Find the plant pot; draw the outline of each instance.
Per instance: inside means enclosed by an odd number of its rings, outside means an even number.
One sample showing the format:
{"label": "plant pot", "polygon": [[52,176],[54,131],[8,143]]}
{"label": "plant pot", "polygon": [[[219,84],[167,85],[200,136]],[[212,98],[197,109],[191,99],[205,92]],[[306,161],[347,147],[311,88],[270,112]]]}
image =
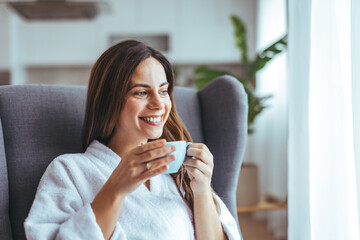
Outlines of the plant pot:
{"label": "plant pot", "polygon": [[255,164],[247,163],[241,167],[240,175],[238,180],[237,193],[236,192],[237,198],[237,205],[239,206],[256,205],[259,201],[259,185],[258,168]]}

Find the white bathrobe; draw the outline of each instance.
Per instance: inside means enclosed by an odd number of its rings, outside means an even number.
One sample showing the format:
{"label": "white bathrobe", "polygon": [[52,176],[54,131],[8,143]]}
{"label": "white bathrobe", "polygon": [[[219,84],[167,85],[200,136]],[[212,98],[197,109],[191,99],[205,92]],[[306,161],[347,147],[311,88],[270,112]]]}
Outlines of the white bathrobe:
{"label": "white bathrobe", "polygon": [[[39,240],[46,239],[105,239],[97,222],[90,204],[98,192],[122,159],[118,155],[104,145],[95,140],[87,149],[85,153],[61,155],[49,165],[41,180],[30,212],[24,224],[27,238]],[[142,184],[134,191],[126,196],[121,213],[111,239],[128,240],[178,240],[195,239],[192,213],[181,197],[171,176],[167,174],[162,174],[150,179],[150,191]],[[220,213],[219,217],[228,239],[240,239],[236,222],[220,198],[215,196],[220,208]]]}

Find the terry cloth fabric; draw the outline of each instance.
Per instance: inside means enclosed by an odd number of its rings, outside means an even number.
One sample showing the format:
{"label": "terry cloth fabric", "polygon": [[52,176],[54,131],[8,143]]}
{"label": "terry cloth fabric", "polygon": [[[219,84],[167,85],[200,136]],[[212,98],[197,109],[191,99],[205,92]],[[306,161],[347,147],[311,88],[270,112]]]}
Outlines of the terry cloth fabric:
{"label": "terry cloth fabric", "polygon": [[[30,212],[24,224],[27,239],[105,239],[98,225],[90,204],[98,192],[122,159],[118,155],[104,145],[95,140],[90,145],[85,153],[60,155],[48,167],[41,180]],[[171,239],[176,240],[195,239],[192,213],[181,197],[171,176],[167,174],[162,174],[150,179],[150,191],[142,184],[134,191],[126,196],[121,213],[111,238],[113,240],[131,240],[142,239],[154,240]],[[235,220],[219,197],[215,196],[220,208],[219,218],[229,240],[240,239]]]}

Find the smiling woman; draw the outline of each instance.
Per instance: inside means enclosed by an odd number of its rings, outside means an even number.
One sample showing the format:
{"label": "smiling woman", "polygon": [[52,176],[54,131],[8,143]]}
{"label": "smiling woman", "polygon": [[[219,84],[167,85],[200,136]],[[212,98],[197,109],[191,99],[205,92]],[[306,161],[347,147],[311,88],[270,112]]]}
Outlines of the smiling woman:
{"label": "smiling woman", "polygon": [[[128,145],[135,145],[140,143],[144,144],[150,139],[156,139],[161,137],[163,128],[169,116],[172,105],[168,92],[169,83],[168,83],[164,69],[159,61],[152,57],[149,57],[140,63],[135,71],[131,81],[130,89],[126,95],[124,107],[120,114],[118,126],[115,130],[113,139],[116,139],[117,144],[125,147]],[[113,146],[113,141],[108,144]]]}
{"label": "smiling woman", "polygon": [[192,156],[184,160],[183,167],[173,174],[165,174],[169,163],[175,160],[174,155],[169,155],[176,150],[174,146],[164,144],[168,141],[181,141],[192,142],[192,138],[181,121],[176,110],[173,97],[174,77],[171,65],[161,53],[138,41],[126,41],[115,45],[102,54],[92,69],[89,83],[83,131],[83,145],[85,153],[63,155],[55,159],[47,169],[40,183],[33,205],[25,222],[25,230],[28,239],[131,239],[240,239],[236,222],[223,202],[212,190],[211,183],[213,168],[213,156],[207,147],[201,143],[190,144],[185,155]]}

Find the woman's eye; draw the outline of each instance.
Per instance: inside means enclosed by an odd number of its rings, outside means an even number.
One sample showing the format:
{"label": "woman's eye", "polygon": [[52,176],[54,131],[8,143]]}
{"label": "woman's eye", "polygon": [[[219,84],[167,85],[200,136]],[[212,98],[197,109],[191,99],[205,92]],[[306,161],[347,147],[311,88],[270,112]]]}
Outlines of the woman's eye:
{"label": "woman's eye", "polygon": [[140,96],[144,96],[148,93],[144,91],[140,91],[142,92],[136,92],[135,95]]}
{"label": "woman's eye", "polygon": [[163,90],[159,93],[162,95],[167,95],[168,94],[168,90]]}

